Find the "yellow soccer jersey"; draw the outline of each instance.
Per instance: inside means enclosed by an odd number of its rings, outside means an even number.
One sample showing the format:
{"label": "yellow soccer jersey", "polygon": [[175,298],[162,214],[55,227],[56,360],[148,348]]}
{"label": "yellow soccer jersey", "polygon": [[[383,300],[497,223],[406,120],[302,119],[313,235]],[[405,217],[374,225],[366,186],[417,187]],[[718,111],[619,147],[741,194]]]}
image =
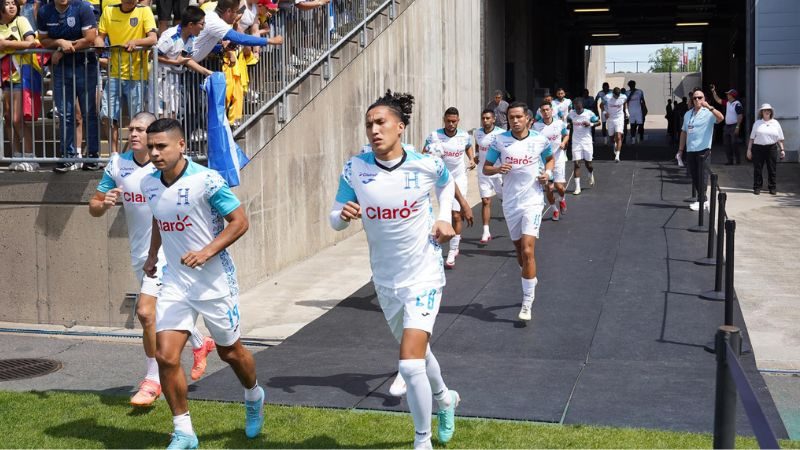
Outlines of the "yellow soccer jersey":
{"label": "yellow soccer jersey", "polygon": [[[99,32],[107,35],[111,46],[121,46],[134,39],[144,38],[150,32],[156,32],[157,26],[151,8],[144,6],[136,6],[131,12],[126,13],[121,10],[121,5],[106,6],[99,21]],[[130,54],[121,48],[113,48],[109,57],[110,73],[111,77],[130,80],[148,80],[148,51],[136,51]]]}

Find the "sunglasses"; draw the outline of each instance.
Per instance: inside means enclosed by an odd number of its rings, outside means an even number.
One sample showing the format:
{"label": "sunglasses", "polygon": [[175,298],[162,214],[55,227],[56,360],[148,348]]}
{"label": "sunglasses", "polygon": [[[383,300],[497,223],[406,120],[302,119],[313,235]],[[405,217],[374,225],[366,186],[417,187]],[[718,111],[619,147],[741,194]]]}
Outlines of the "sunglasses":
{"label": "sunglasses", "polygon": [[696,96],[692,98],[694,99],[698,99],[701,100],[705,98],[701,96]]}

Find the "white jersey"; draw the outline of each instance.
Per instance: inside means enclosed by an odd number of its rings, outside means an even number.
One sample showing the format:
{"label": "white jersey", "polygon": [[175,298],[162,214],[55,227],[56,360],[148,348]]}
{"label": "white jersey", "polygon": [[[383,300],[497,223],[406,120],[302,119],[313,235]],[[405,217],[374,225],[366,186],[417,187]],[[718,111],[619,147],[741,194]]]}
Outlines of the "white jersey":
{"label": "white jersey", "polygon": [[430,199],[430,191],[434,186],[445,187],[450,181],[450,174],[441,158],[414,152],[404,152],[403,160],[391,170],[381,166],[372,152],[351,157],[345,164],[340,180],[336,201],[343,204],[350,201],[359,203],[370,252],[370,260],[374,283],[380,286],[397,289],[414,285],[445,286],[445,278],[440,246],[430,233],[435,220]]}
{"label": "white jersey", "polygon": [[549,125],[541,121],[535,122],[533,128],[535,131],[547,139],[554,156],[557,163],[565,162],[567,159],[566,152],[560,148],[561,142],[564,136],[568,134],[566,123],[559,119],[553,119]]}
{"label": "white jersey", "polygon": [[592,130],[592,124],[598,123],[598,117],[592,110],[584,109],[579,115],[576,110],[570,112],[568,117],[572,124],[572,134],[571,138],[573,145],[578,144],[593,145]]}
{"label": "white jersey", "polygon": [[604,105],[604,111],[608,112],[608,120],[612,121],[619,120],[624,120],[624,106],[627,101],[627,95],[621,94],[616,99],[611,92],[605,96]]}
{"label": "white jersey", "polygon": [[[496,126],[487,134],[482,127],[479,127],[474,130],[473,135],[478,151],[479,161],[477,168],[479,177],[486,177],[482,172],[484,164],[486,160],[486,155],[493,142],[497,135],[503,134],[506,130]],[[491,177],[498,177],[501,175],[498,174]]]}
{"label": "white jersey", "polygon": [[494,165],[498,160],[503,164],[510,164],[513,168],[503,176],[503,212],[513,212],[520,209],[535,207],[544,203],[543,187],[537,179],[544,169],[544,158],[552,155],[548,140],[543,136],[531,130],[526,138],[519,140],[514,136],[510,130],[497,136],[487,153],[486,162]]}
{"label": "white jersey", "polygon": [[155,167],[149,162],[139,166],[133,156],[133,151],[129,151],[122,154],[113,154],[105,169],[103,177],[97,187],[97,191],[105,193],[115,188],[120,188],[124,191],[121,196],[126,218],[131,256],[131,263],[134,269],[140,269],[146,260],[149,252],[152,227],[152,214],[145,197],[141,192],[140,187],[142,179],[155,172]]}
{"label": "white jersey", "polygon": [[560,118],[566,118],[569,113],[573,108],[573,104],[571,99],[565,98],[562,101],[556,98],[550,103],[554,111],[558,111],[561,113]]}
{"label": "white jersey", "polygon": [[[359,152],[359,154],[371,153],[374,151],[369,143],[362,146]],[[414,146],[410,144],[402,143],[402,147],[404,151],[411,152],[416,152],[416,150]]]}
{"label": "white jersey", "polygon": [[644,99],[644,95],[642,89],[637,89],[630,92],[628,96],[628,108],[630,116],[637,115],[641,115],[643,111],[642,110],[641,103]]}
{"label": "white jersey", "polygon": [[445,130],[442,128],[431,133],[427,138],[425,142],[425,147],[429,153],[441,157],[450,173],[453,178],[458,178],[466,174],[465,155],[466,150],[470,148],[471,144],[471,139],[468,133],[458,128],[455,135],[451,137],[445,134]]}
{"label": "white jersey", "polygon": [[[156,47],[158,54],[172,60],[176,59],[184,53],[192,54],[195,36],[190,35],[185,42],[181,36],[181,25],[177,25],[164,31],[157,42]],[[181,73],[185,71],[186,67],[182,65],[159,64],[159,68],[162,73]]]}
{"label": "white jersey", "polygon": [[182,175],[170,185],[165,185],[160,170],[144,178],[141,183],[141,191],[146,197],[160,232],[163,250],[167,261],[162,283],[184,293],[189,300],[209,300],[238,295],[238,286],[233,262],[226,249],[210,259],[199,269],[193,269],[181,264],[181,257],[188,252],[201,250],[213,240],[224,228],[224,217],[239,207],[240,203],[223,178],[215,171],[188,160]]}

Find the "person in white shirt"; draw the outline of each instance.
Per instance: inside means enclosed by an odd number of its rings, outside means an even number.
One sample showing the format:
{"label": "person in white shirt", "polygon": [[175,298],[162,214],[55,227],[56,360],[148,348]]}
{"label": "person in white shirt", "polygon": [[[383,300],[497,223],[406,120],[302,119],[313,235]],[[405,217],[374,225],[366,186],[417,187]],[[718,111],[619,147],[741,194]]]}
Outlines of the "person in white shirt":
{"label": "person in white shirt", "polygon": [[[484,175],[490,176],[500,173],[503,177],[503,211],[510,237],[515,246],[518,263],[521,267],[522,303],[518,318],[523,321],[530,321],[532,317],[532,308],[535,297],[535,289],[538,282],[535,255],[535,245],[538,238],[544,204],[544,185],[548,183],[552,175],[555,161],[549,141],[543,136],[528,128],[530,118],[527,104],[520,102],[513,102],[508,109],[508,121],[510,130],[497,136],[487,154],[483,170]],[[494,165],[499,161],[501,165]]]}
{"label": "person in white shirt", "polygon": [[611,91],[608,81],[602,84],[602,88],[595,97],[596,109],[598,117],[601,123],[601,131],[604,143],[604,145],[608,143],[608,137],[607,124],[604,118],[605,98]]}
{"label": "person in white shirt", "polygon": [[[454,412],[460,400],[459,394],[445,385],[438,362],[431,351],[429,343],[440,306],[445,279],[440,246],[456,235],[450,222],[455,183],[445,163],[438,156],[404,151],[400,140],[412,111],[413,95],[388,92],[367,109],[365,120],[366,129],[373,151],[353,156],[345,163],[329,219],[334,230],[344,230],[354,220],[361,219],[368,242],[373,281],[379,302],[393,335],[400,344],[399,374],[407,385],[407,398],[415,429],[414,449],[431,449],[432,396],[438,402],[438,441],[444,445],[451,439],[455,430]],[[434,216],[430,197],[433,189],[439,203],[439,213]]]}
{"label": "person in white shirt", "polygon": [[612,92],[606,95],[604,101],[604,116],[606,120],[609,135],[613,136],[613,144],[614,148],[615,162],[619,163],[624,132],[625,120],[627,113],[627,96],[623,95],[619,87],[615,87]]}
{"label": "person in white shirt", "polygon": [[[533,129],[548,140],[553,153],[555,162],[551,181],[547,186],[546,194],[550,205],[554,206],[552,221],[559,221],[561,214],[565,213],[567,208],[566,199],[566,179],[565,168],[567,160],[566,149],[569,139],[566,122],[553,117],[554,111],[549,103],[544,101],[540,107],[542,118],[533,124]],[[555,190],[557,190],[561,198],[558,205],[555,207]]]}
{"label": "person in white shirt", "polygon": [[[131,262],[140,290],[135,306],[136,315],[142,326],[143,343],[146,359],[147,372],[130,402],[132,406],[143,407],[152,405],[160,396],[162,391],[156,358],[156,304],[160,289],[164,262],[163,255],[156,269],[156,277],[145,276],[143,269],[150,248],[152,224],[152,214],[145,198],[140,191],[141,180],[156,171],[150,159],[146,145],[147,137],[146,128],[157,119],[152,113],[141,112],[131,119],[128,129],[128,143],[130,150],[121,154],[113,154],[105,170],[96,192],[89,202],[89,213],[94,217],[101,217],[121,200],[127,225]],[[198,380],[205,371],[207,354],[214,350],[214,341],[202,335],[194,326],[191,330],[190,340],[194,351],[194,363],[191,373],[192,380]]]}
{"label": "person in white shirt", "polygon": [[552,100],[551,104],[553,108],[555,115],[565,121],[569,113],[574,107],[572,100],[566,98],[565,90],[562,88],[558,88],[556,91],[556,98]]}
{"label": "person in white shirt", "polygon": [[630,89],[627,94],[628,98],[628,106],[630,129],[631,143],[634,144],[644,141],[644,126],[647,110],[644,94],[642,90],[637,88],[635,80],[631,80],[627,83]]}
{"label": "person in white shirt", "polygon": [[575,186],[574,195],[581,195],[580,161],[585,161],[586,167],[589,173],[589,185],[594,186],[594,178],[592,162],[593,158],[593,147],[592,130],[599,124],[599,120],[593,111],[584,108],[584,103],[582,98],[575,99],[575,109],[569,113],[568,120],[571,127],[571,132],[572,152],[574,164],[574,178]]}
{"label": "person in white shirt", "polygon": [[482,213],[483,231],[480,243],[485,244],[491,240],[491,235],[489,227],[491,215],[491,197],[498,195],[502,195],[502,179],[501,175],[485,176],[482,169],[485,162],[486,155],[496,136],[507,131],[495,125],[495,112],[491,109],[484,109],[481,115],[481,121],[482,127],[474,129],[473,135],[478,152],[475,158],[477,164],[479,189],[482,202]]}
{"label": "person in white shirt", "polygon": [[710,87],[714,100],[725,108],[725,123],[723,133],[723,142],[725,146],[727,159],[726,165],[740,164],[741,162],[737,140],[744,118],[744,111],[741,102],[737,100],[738,92],[734,89],[730,89],[724,93],[727,95],[725,100],[721,99],[717,94],[715,85],[711,84]]}
{"label": "person in white shirt", "polygon": [[785,152],[784,135],[780,124],[774,117],[774,110],[770,104],[765,103],[760,106],[758,117],[753,126],[751,132],[746,155],[748,160],[752,160],[754,167],[754,182],[753,189],[755,195],[759,195],[763,185],[763,167],[766,162],[768,177],[767,186],[770,194],[776,195],[777,191],[776,180],[777,159],[785,159]]}

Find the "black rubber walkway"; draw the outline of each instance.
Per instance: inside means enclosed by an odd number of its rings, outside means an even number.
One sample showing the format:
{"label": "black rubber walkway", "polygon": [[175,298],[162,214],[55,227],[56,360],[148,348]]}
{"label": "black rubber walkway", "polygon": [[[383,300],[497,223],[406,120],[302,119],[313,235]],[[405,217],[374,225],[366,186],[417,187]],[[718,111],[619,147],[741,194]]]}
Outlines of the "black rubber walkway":
{"label": "black rubber walkway", "polygon": [[[596,186],[568,199],[568,211],[559,223],[545,218],[536,250],[539,280],[532,322],[526,326],[516,320],[521,294],[519,271],[503,219],[493,218],[494,241],[482,249],[477,242],[482,228],[478,224],[464,233],[456,269],[448,272],[448,281],[433,337],[433,349],[442,366],[446,383],[463,395],[459,415],[554,422],[710,432],[713,424],[715,357],[702,349],[723,319],[723,304],[699,299],[697,294],[713,287],[713,267],[696,266],[692,261],[704,255],[706,235],[685,231],[697,218],[683,201],[689,189],[684,173],[671,162],[624,161],[619,164],[599,160],[596,164]],[[256,354],[260,382],[267,388],[270,403],[407,411],[406,401],[388,396],[388,385],[397,370],[398,347],[389,332],[370,284],[281,344]],[[195,398],[241,401],[242,391],[229,368],[197,382],[191,395]],[[752,354],[743,358],[752,381],[779,437],[787,435],[765,385],[756,369]],[[666,151],[640,149],[637,157],[663,157]],[[740,406],[739,432],[748,433],[750,428]]]}

